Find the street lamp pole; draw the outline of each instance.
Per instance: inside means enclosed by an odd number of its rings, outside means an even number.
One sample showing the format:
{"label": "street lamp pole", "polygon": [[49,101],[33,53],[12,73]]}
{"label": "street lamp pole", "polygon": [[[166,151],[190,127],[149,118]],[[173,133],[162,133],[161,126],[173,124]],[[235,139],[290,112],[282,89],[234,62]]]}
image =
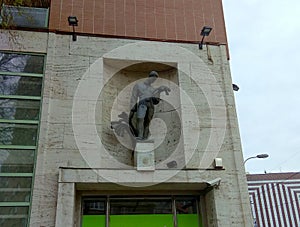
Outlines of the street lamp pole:
{"label": "street lamp pole", "polygon": [[245,160],[243,164],[245,165],[246,162],[251,159],[258,158],[264,158],[262,159],[267,158],[270,156],[267,154],[258,154],[258,155],[250,157]]}
{"label": "street lamp pole", "polygon": [[[258,154],[258,155],[250,157],[246,159],[245,160],[243,163],[244,167],[245,165],[245,164],[248,160],[256,158],[260,158],[265,159],[263,158],[267,158],[270,156],[267,154]],[[252,217],[254,226],[255,227],[257,226],[256,221],[254,214],[252,204],[250,200],[250,205]]]}

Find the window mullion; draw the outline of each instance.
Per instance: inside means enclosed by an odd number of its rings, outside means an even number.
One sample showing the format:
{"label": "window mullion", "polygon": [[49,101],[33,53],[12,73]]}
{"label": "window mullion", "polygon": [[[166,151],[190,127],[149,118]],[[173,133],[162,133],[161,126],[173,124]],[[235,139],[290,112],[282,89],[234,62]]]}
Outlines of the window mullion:
{"label": "window mullion", "polygon": [[106,207],[106,227],[109,227],[110,225],[110,198],[111,197],[107,196]]}
{"label": "window mullion", "polygon": [[0,202],[0,207],[17,207],[28,206],[29,208],[30,203],[28,202]]}
{"label": "window mullion", "polygon": [[37,120],[16,120],[4,119],[0,119],[0,123],[4,123],[19,124],[37,124],[40,122]]}
{"label": "window mullion", "polygon": [[176,201],[174,197],[172,195],[172,204],[173,218],[174,227],[177,227],[178,226],[177,221],[176,205]]}
{"label": "window mullion", "polygon": [[27,150],[35,150],[36,148],[36,146],[32,146],[20,145],[0,145],[0,149],[12,149]]}
{"label": "window mullion", "polygon": [[41,96],[29,96],[13,95],[0,95],[0,98],[5,99],[19,99],[34,100],[41,100]]}
{"label": "window mullion", "polygon": [[0,177],[32,177],[33,175],[33,173],[12,173],[0,172]]}
{"label": "window mullion", "polygon": [[19,76],[24,77],[22,76],[27,77],[41,77],[42,79],[43,75],[43,74],[32,73],[16,72],[0,71],[0,75],[9,76]]}

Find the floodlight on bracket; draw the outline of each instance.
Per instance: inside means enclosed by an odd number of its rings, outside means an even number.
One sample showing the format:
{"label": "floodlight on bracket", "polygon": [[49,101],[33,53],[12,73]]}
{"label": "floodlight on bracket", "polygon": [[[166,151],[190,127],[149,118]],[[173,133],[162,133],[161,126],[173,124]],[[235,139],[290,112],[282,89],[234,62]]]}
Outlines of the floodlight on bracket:
{"label": "floodlight on bracket", "polygon": [[235,84],[232,84],[232,87],[234,91],[238,91],[239,90],[239,86]]}
{"label": "floodlight on bracket", "polygon": [[211,27],[205,26],[204,26],[201,31],[200,35],[202,36],[202,39],[200,43],[199,44],[199,49],[203,49],[203,44],[205,36],[208,36],[210,33],[212,29]]}
{"label": "floodlight on bracket", "polygon": [[68,19],[69,26],[72,26],[73,27],[72,40],[75,41],[77,40],[77,37],[75,31],[75,26],[78,26],[78,20],[76,16],[69,16]]}

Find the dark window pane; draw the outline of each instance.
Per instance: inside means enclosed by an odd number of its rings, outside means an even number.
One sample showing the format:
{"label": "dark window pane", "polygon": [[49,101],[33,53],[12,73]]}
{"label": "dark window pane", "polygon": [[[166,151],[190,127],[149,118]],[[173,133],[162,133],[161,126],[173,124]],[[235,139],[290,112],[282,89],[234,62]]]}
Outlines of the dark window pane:
{"label": "dark window pane", "polygon": [[33,164],[20,165],[6,164],[2,164],[4,165],[0,165],[0,172],[11,173],[33,173]]}
{"label": "dark window pane", "polygon": [[4,218],[0,217],[0,226],[7,227],[26,227],[27,225],[27,216],[23,215],[24,216],[18,216],[18,218],[13,218],[13,216],[9,218]]}
{"label": "dark window pane", "polygon": [[0,211],[0,215],[27,215],[28,213],[28,207],[1,207]]}
{"label": "dark window pane", "polygon": [[24,54],[6,53],[0,52],[0,71],[5,72],[21,72],[30,73],[43,74],[44,62],[44,56],[40,55],[28,55]]}
{"label": "dark window pane", "polygon": [[176,199],[176,212],[179,214],[196,214],[197,212],[197,203],[196,199],[192,199],[186,198],[188,199]]}
{"label": "dark window pane", "polygon": [[170,200],[138,199],[132,199],[128,200],[111,200],[111,206],[110,204],[111,209],[110,211],[112,215],[121,214],[168,214],[172,213],[172,203],[170,198]]}
{"label": "dark window pane", "polygon": [[31,187],[32,178],[30,177],[0,177],[0,190],[4,188],[19,188],[30,189]]}
{"label": "dark window pane", "polygon": [[28,100],[8,99],[0,99],[0,119],[19,120],[38,120],[39,118],[40,101],[38,100]]}
{"label": "dark window pane", "polygon": [[187,227],[185,226],[194,227],[198,227],[201,222],[201,215],[199,218],[199,214],[197,212],[197,202],[196,198],[179,198],[175,200],[177,217],[177,221],[178,227]]}
{"label": "dark window pane", "polygon": [[[11,17],[12,22],[11,22],[13,26],[21,27],[38,28],[47,28],[48,26],[48,20],[47,22],[48,14],[48,9],[44,8],[23,7],[19,6],[11,6],[3,5],[3,13],[4,15],[8,15],[8,17]],[[3,17],[3,20],[6,21],[6,17]]]}
{"label": "dark window pane", "polygon": [[34,150],[16,150],[4,149],[0,149],[0,172],[13,173],[32,173],[33,171],[34,157]]}
{"label": "dark window pane", "polygon": [[83,214],[86,215],[95,215],[106,214],[106,202],[102,199],[103,200],[94,199],[92,200],[84,200],[83,209]]}
{"label": "dark window pane", "polygon": [[30,197],[31,193],[30,188],[26,189],[22,189],[16,188],[14,189],[9,189],[9,191],[1,189],[0,190],[0,202],[28,202],[30,201]]}
{"label": "dark window pane", "polygon": [[37,125],[17,124],[8,124],[0,123],[0,144],[5,145],[22,145],[35,146],[36,144],[37,134],[37,130],[38,126]]}
{"label": "dark window pane", "polygon": [[15,76],[7,75],[0,75],[0,95],[14,95],[35,96],[41,96],[42,82],[42,78],[38,77]]}

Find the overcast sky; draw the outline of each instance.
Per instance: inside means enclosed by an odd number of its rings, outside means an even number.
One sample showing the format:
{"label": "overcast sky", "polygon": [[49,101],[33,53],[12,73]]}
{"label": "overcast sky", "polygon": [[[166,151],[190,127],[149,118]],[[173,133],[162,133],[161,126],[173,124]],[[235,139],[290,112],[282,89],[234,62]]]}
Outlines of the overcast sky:
{"label": "overcast sky", "polygon": [[300,0],[223,0],[224,11],[231,58],[230,62],[233,81],[241,88],[235,94],[243,151],[245,159],[261,153],[266,153],[271,156],[266,159],[253,159],[246,162],[246,171],[252,173],[300,171],[300,105]]}

